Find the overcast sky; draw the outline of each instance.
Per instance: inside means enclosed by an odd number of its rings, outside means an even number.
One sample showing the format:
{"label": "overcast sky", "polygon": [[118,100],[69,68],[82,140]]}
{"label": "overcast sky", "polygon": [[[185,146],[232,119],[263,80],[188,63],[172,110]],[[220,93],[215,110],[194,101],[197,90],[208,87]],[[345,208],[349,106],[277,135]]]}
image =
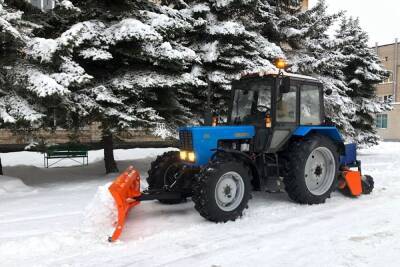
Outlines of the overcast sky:
{"label": "overcast sky", "polygon": [[[372,0],[326,0],[328,5],[328,12],[330,13],[341,10],[347,11],[347,15],[349,15],[360,18],[361,24],[364,30],[368,32],[370,39],[370,44],[374,45],[376,41],[380,44],[386,44],[393,43],[396,37],[400,39],[400,0],[378,0],[380,1]],[[309,0],[310,6],[316,5],[317,0]]]}

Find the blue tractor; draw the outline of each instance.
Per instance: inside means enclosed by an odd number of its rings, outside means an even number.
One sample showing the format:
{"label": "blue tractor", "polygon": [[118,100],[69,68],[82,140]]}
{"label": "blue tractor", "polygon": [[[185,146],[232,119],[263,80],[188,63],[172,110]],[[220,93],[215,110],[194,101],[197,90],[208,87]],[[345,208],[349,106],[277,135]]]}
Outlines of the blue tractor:
{"label": "blue tractor", "polygon": [[[322,204],[338,186],[344,193],[357,196],[362,193],[371,193],[373,186],[373,179],[369,176],[361,176],[361,164],[356,158],[356,144],[345,144],[336,126],[325,125],[323,84],[312,77],[285,73],[281,71],[277,73],[258,73],[254,75],[247,75],[232,84],[232,95],[228,123],[223,125],[204,126],[184,127],[179,130],[180,151],[172,151],[160,156],[152,163],[148,178],[149,187],[147,194],[157,198],[162,202],[172,204],[181,202],[188,197],[192,197],[196,210],[206,219],[217,222],[224,222],[237,219],[248,205],[252,190],[269,191],[276,191],[284,188],[290,199],[301,204]],[[357,171],[350,170],[355,167]]]}
{"label": "blue tractor", "polygon": [[278,71],[274,73],[260,73],[244,75],[240,80],[233,82],[231,101],[227,123],[219,126],[215,120],[211,126],[182,127],[179,131],[180,151],[170,151],[158,157],[151,165],[147,180],[149,186],[147,190],[136,194],[132,199],[137,202],[156,199],[163,203],[172,204],[180,203],[191,197],[199,214],[210,221],[219,222],[233,221],[241,216],[251,197],[252,190],[265,191],[275,191],[284,190],[292,201],[303,204],[317,204],[324,203],[334,190],[339,189],[344,193],[351,196],[371,193],[374,185],[372,177],[361,175],[361,163],[356,159],[356,144],[345,144],[337,127],[325,124],[324,107],[324,92],[322,83],[315,78]]}

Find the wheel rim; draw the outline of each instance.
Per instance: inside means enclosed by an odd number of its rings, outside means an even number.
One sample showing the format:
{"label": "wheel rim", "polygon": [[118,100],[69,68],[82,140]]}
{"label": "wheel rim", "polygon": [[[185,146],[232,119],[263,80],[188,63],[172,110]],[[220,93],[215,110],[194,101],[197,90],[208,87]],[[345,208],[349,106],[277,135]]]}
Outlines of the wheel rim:
{"label": "wheel rim", "polygon": [[180,166],[177,164],[171,164],[166,170],[164,174],[164,186],[170,187],[174,185],[176,183],[178,174],[180,169]]}
{"label": "wheel rim", "polygon": [[231,211],[235,209],[239,206],[242,201],[244,195],[244,191],[245,187],[243,179],[239,173],[233,172],[228,172],[222,175],[219,179],[216,186],[215,191],[215,196],[216,202],[219,208],[224,211]]}
{"label": "wheel rim", "polygon": [[332,153],[328,148],[324,147],[318,147],[311,152],[307,160],[305,168],[305,179],[306,185],[309,191],[314,195],[322,195],[326,193],[331,187],[335,177],[336,170],[336,164],[335,159]]}

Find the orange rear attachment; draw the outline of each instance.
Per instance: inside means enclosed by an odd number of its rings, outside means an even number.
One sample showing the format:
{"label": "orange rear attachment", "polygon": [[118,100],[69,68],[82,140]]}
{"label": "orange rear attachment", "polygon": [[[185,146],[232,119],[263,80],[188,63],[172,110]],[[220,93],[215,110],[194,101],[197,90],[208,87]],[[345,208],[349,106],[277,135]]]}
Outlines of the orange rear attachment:
{"label": "orange rear attachment", "polygon": [[134,169],[133,167],[129,167],[126,171],[116,178],[109,188],[109,190],[113,197],[115,201],[118,211],[118,216],[114,232],[110,238],[109,236],[109,241],[112,242],[117,240],[121,234],[124,226],[127,215],[130,209],[141,202],[134,199],[137,198],[141,195],[140,188],[140,177],[139,172]]}
{"label": "orange rear attachment", "polygon": [[[361,173],[358,171],[345,170],[344,172],[343,170],[343,177],[345,181],[346,185],[349,189],[350,193],[354,196],[358,196],[362,194],[362,184]],[[344,186],[339,184],[339,188],[344,188]]]}

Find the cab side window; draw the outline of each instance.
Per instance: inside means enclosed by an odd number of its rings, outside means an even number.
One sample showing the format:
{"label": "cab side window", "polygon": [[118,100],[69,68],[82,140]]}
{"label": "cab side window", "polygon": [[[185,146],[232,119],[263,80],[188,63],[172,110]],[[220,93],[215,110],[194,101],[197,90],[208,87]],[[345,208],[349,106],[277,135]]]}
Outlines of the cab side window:
{"label": "cab side window", "polygon": [[300,92],[300,125],[321,125],[321,112],[320,114],[321,106],[321,101],[320,90],[318,86],[312,85],[302,85]]}
{"label": "cab side window", "polygon": [[289,92],[285,93],[281,93],[278,97],[277,106],[277,117],[276,115],[277,122],[282,122],[295,123],[296,121],[296,101],[297,87],[295,86],[291,86]]}

